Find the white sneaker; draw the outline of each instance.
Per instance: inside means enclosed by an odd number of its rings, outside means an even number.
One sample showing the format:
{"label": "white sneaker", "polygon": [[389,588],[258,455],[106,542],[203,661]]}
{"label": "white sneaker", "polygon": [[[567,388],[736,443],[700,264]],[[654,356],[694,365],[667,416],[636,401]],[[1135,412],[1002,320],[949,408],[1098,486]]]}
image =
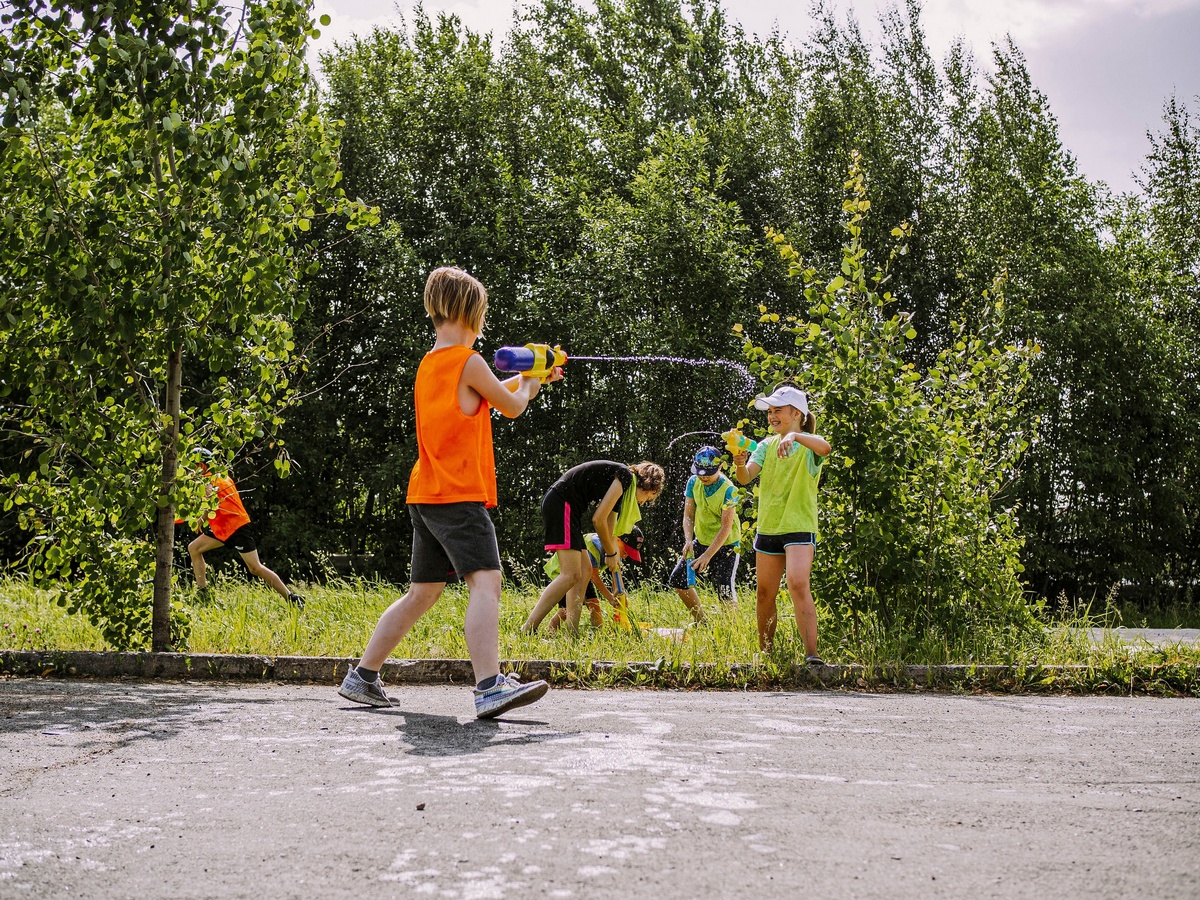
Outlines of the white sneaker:
{"label": "white sneaker", "polygon": [[512,709],[533,703],[545,695],[549,686],[545,680],[539,680],[524,684],[514,675],[500,674],[493,687],[483,690],[475,689],[474,698],[477,718],[492,718]]}
{"label": "white sneaker", "polygon": [[353,701],[377,707],[387,707],[392,704],[384,692],[381,679],[377,676],[376,681],[368,682],[359,675],[356,667],[351,667],[348,671],[338,692],[341,696]]}

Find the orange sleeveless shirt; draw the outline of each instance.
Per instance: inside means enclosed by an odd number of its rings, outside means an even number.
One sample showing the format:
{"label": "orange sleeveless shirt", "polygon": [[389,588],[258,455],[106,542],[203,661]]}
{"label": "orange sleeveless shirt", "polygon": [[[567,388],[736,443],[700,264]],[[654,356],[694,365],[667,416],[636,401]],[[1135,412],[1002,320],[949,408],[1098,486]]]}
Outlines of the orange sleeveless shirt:
{"label": "orange sleeveless shirt", "polygon": [[232,478],[212,478],[218,497],[218,508],[211,515],[208,522],[209,529],[215,537],[223,542],[237,530],[251,521],[247,513]]}
{"label": "orange sleeveless shirt", "polygon": [[490,410],[490,405],[483,399],[474,415],[466,416],[459,407],[457,390],[465,365],[475,351],[465,346],[452,346],[428,352],[419,366],[414,387],[417,437],[419,456],[410,476],[407,499],[409,504],[443,504],[459,502],[482,502],[489,508],[497,505],[497,493]]}

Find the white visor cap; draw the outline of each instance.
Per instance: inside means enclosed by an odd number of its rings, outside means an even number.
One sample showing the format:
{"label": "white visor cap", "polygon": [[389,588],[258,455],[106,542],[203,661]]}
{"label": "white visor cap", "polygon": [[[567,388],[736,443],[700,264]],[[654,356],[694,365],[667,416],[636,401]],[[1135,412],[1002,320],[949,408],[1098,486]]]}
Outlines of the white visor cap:
{"label": "white visor cap", "polygon": [[765,411],[772,407],[793,406],[806,416],[809,414],[808,402],[804,392],[790,385],[783,385],[767,396],[761,395],[754,400],[755,409]]}

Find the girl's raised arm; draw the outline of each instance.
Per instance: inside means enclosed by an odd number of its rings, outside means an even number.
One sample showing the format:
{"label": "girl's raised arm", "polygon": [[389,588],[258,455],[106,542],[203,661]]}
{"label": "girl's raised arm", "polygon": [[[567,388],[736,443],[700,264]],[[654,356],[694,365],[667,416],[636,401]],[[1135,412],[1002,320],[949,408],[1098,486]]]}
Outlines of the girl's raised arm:
{"label": "girl's raised arm", "polygon": [[815,455],[822,457],[828,456],[832,449],[830,444],[822,436],[810,433],[793,431],[783,436],[779,443],[779,450],[780,456],[786,455],[789,444],[794,441],[812,450]]}

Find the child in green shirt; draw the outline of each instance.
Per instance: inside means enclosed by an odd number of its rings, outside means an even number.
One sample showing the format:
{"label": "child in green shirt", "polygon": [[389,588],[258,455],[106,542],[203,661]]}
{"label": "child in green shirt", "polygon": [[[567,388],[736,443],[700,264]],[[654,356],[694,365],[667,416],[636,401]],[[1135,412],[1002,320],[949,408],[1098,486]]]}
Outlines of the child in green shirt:
{"label": "child in green shirt", "polygon": [[[683,520],[684,542],[681,558],[670,575],[669,582],[698,623],[704,621],[704,615],[694,583],[697,575],[706,574],[716,588],[720,601],[736,604],[735,578],[740,559],[741,524],[737,514],[737,489],[721,470],[721,452],[712,446],[703,446],[695,453],[691,469],[692,473],[684,492],[685,500]],[[693,570],[690,578],[687,569],[688,565]]]}
{"label": "child in green shirt", "polygon": [[764,652],[771,649],[777,623],[777,598],[781,577],[785,576],[794,607],[797,627],[805,646],[807,663],[819,665],[817,617],[809,579],[818,535],[817,512],[817,489],[824,460],[832,450],[828,441],[814,433],[815,417],[810,413],[806,394],[794,385],[784,384],[767,396],[759,396],[755,401],[756,408],[767,411],[768,425],[776,433],[759,443],[753,454],[743,453],[734,455],[737,481],[744,486],[760,475],[758,531],[755,541],[757,580],[756,598],[759,645]]}

